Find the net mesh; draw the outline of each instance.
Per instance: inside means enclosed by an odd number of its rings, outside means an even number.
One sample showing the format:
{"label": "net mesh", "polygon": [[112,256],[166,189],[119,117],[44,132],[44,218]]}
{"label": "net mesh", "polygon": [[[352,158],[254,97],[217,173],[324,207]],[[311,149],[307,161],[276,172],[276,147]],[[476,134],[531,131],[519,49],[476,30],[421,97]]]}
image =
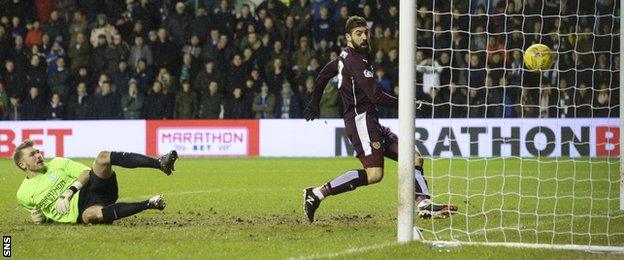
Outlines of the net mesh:
{"label": "net mesh", "polygon": [[[442,221],[416,221],[427,240],[455,240],[477,242],[508,242],[624,246],[624,216],[619,209],[619,60],[619,1],[538,0],[514,1],[479,0],[465,1],[434,1],[418,1],[416,50],[417,54],[417,98],[425,104],[417,111],[417,146],[422,154],[432,156],[431,164],[425,168],[436,202],[457,204],[461,210],[456,216]],[[523,62],[523,51],[537,42],[548,46],[555,54],[554,65],[549,69],[536,72],[527,70]],[[430,129],[425,139],[420,129]]]}

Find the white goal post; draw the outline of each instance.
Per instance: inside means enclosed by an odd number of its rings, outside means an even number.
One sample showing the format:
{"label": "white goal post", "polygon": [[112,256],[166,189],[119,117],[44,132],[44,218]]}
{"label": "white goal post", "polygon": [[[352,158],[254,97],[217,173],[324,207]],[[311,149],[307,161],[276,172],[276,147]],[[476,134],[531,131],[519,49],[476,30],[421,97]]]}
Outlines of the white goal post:
{"label": "white goal post", "polygon": [[[624,130],[624,109],[621,107],[624,102],[624,88],[620,87],[619,89],[620,105],[620,113],[619,117],[620,119],[620,141],[619,139],[620,154],[619,159],[620,157],[620,210],[624,211],[624,151],[623,147],[624,147]],[[620,39],[620,56],[619,58],[621,67],[624,62],[624,55],[621,53],[624,47],[624,34],[620,33],[619,37]],[[624,72],[620,67],[619,80],[621,85],[624,80]],[[620,3],[620,16],[624,15],[624,4]],[[620,31],[624,26],[624,19],[620,18]]]}
{"label": "white goal post", "polygon": [[[398,233],[397,238],[399,243],[407,242],[412,240],[414,236],[413,232],[414,220],[414,183],[415,179],[414,172],[414,141],[415,127],[414,122],[415,116],[414,107],[415,89],[410,87],[401,87],[399,98],[399,118],[404,119],[399,121],[399,140],[398,173]],[[401,55],[399,57],[399,86],[413,86],[416,80],[415,75],[415,67],[411,65],[415,64],[415,39],[416,41],[415,21],[416,1],[412,0],[400,0],[399,46]]]}

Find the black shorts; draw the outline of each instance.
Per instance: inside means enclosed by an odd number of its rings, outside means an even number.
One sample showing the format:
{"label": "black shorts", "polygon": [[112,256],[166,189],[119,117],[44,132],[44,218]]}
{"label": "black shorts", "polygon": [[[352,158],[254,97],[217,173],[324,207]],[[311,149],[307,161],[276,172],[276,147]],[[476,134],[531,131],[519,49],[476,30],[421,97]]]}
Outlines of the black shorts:
{"label": "black shorts", "polygon": [[91,170],[89,174],[89,181],[79,192],[79,201],[78,203],[79,215],[76,223],[83,223],[81,216],[84,210],[94,205],[99,205],[106,206],[115,203],[118,198],[118,185],[115,172],[113,170],[112,176],[107,179],[101,179]]}

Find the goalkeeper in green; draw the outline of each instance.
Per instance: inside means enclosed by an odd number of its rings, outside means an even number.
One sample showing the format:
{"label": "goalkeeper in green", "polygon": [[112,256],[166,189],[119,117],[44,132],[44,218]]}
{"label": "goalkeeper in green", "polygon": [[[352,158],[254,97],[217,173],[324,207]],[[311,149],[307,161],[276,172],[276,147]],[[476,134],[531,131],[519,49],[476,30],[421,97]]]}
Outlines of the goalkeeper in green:
{"label": "goalkeeper in green", "polygon": [[136,153],[103,151],[99,153],[91,168],[66,158],[57,157],[46,163],[41,152],[34,147],[34,141],[26,140],[16,148],[13,158],[15,163],[26,175],[17,192],[17,199],[24,208],[30,211],[33,222],[37,224],[48,221],[62,223],[109,224],[118,219],[133,215],[147,209],[155,209],[164,210],[165,202],[162,196],[158,195],[144,201],[131,203],[117,203],[118,195],[118,187],[115,173],[112,169],[112,165],[128,168],[144,167],[162,170],[165,174],[170,175],[174,169],[174,164],[178,157],[176,151],[172,151],[157,159]]}

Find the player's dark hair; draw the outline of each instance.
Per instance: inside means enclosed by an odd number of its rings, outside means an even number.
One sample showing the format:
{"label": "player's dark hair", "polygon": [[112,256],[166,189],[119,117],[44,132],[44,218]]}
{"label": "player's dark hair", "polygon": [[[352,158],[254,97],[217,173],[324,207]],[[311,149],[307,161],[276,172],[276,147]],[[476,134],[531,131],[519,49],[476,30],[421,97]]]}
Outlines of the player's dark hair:
{"label": "player's dark hair", "polygon": [[345,32],[349,34],[351,34],[352,30],[358,27],[367,27],[367,22],[363,17],[359,16],[350,16],[346,22],[345,27]]}
{"label": "player's dark hair", "polygon": [[34,146],[34,141],[27,139],[17,146],[13,155],[13,159],[16,166],[22,170],[24,171],[24,169],[19,166],[19,162],[21,161],[22,157],[22,150]]}

